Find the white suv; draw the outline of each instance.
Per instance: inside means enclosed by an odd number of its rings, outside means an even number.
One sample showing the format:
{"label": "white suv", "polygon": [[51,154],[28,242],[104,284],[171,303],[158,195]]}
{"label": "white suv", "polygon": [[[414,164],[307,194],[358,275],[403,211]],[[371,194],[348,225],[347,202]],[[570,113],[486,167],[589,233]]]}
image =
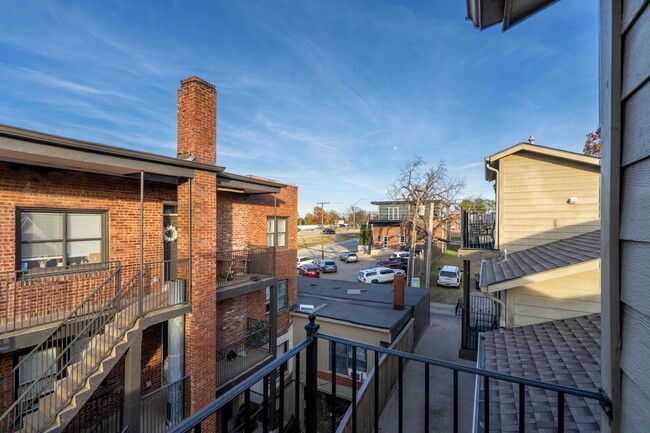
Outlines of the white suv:
{"label": "white suv", "polygon": [[409,256],[409,251],[396,251],[391,253],[390,258],[408,258]]}
{"label": "white suv", "polygon": [[437,285],[441,286],[458,287],[460,286],[461,278],[461,273],[458,267],[454,266],[445,266],[440,269],[437,281]]}
{"label": "white suv", "polygon": [[393,282],[394,278],[396,274],[400,274],[405,275],[405,271],[398,269],[392,269],[384,267],[379,267],[375,268],[367,269],[359,271],[357,277],[359,282],[368,283],[382,283]]}
{"label": "white suv", "polygon": [[308,257],[304,257],[301,256],[297,257],[297,268],[300,268],[302,265],[310,263],[314,263],[314,260]]}

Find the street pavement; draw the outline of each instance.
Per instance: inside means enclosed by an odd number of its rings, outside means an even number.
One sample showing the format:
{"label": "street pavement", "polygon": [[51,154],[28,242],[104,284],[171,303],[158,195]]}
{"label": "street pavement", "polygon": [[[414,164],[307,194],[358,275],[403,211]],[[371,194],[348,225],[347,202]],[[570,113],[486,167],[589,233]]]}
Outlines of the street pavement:
{"label": "street pavement", "polygon": [[[422,336],[415,349],[415,353],[440,360],[449,361],[471,366],[476,363],[457,359],[460,342],[461,326],[460,316],[455,316],[453,305],[431,304],[431,324]],[[429,432],[452,432],[453,410],[453,371],[431,365],[429,374],[430,378],[430,398],[428,410],[430,423]],[[424,428],[424,367],[421,363],[409,362],[404,372],[404,381],[403,426],[405,432],[422,432]],[[459,372],[459,433],[470,432],[472,425],[475,376]],[[398,391],[396,386],[379,420],[379,431],[389,433],[398,432]]]}

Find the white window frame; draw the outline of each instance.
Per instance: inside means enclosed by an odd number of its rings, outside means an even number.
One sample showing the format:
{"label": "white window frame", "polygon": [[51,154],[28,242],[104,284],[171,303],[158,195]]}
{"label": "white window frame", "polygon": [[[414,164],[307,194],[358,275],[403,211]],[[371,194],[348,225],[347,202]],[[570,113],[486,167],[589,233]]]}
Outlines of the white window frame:
{"label": "white window frame", "polygon": [[387,248],[388,246],[388,236],[384,236],[383,239],[383,243],[382,241],[383,248]]}
{"label": "white window frame", "polygon": [[399,208],[398,206],[396,207],[388,207],[388,220],[399,220]]}
{"label": "white window frame", "polygon": [[278,231],[277,235],[278,243],[277,248],[286,248],[288,245],[288,217],[277,217],[269,216],[266,221],[267,245],[269,247],[273,247],[275,243],[276,235],[276,218],[278,225],[284,224],[284,231]]}

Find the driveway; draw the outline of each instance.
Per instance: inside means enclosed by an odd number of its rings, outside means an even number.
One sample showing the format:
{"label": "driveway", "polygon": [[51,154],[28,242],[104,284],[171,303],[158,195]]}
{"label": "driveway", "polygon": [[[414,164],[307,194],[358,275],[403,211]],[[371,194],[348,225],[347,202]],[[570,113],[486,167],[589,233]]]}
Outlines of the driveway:
{"label": "driveway", "polygon": [[[431,304],[431,325],[424,333],[415,349],[415,353],[429,357],[474,366],[475,363],[457,359],[460,342],[461,318],[454,314],[454,306],[441,304]],[[429,406],[430,432],[452,432],[453,408],[453,371],[431,366],[429,374],[430,380],[430,399]],[[424,366],[419,363],[409,362],[404,372],[404,407],[403,426],[405,432],[422,432],[424,427]],[[467,374],[459,373],[459,432],[470,432],[472,424],[473,404],[475,377]],[[398,431],[398,392],[396,386],[379,420],[379,432],[390,433]]]}

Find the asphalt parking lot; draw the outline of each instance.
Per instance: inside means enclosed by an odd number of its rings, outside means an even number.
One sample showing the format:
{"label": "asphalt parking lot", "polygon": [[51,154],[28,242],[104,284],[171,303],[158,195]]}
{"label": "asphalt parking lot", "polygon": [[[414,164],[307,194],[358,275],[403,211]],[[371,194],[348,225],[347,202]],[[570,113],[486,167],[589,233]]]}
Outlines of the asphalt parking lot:
{"label": "asphalt parking lot", "polygon": [[358,252],[359,262],[355,263],[347,263],[340,261],[338,255],[334,256],[326,256],[326,258],[332,258],[336,263],[338,269],[336,273],[321,273],[321,278],[325,279],[329,279],[351,281],[356,281],[358,272],[360,270],[374,267],[377,260],[378,260],[377,256],[369,256]]}

